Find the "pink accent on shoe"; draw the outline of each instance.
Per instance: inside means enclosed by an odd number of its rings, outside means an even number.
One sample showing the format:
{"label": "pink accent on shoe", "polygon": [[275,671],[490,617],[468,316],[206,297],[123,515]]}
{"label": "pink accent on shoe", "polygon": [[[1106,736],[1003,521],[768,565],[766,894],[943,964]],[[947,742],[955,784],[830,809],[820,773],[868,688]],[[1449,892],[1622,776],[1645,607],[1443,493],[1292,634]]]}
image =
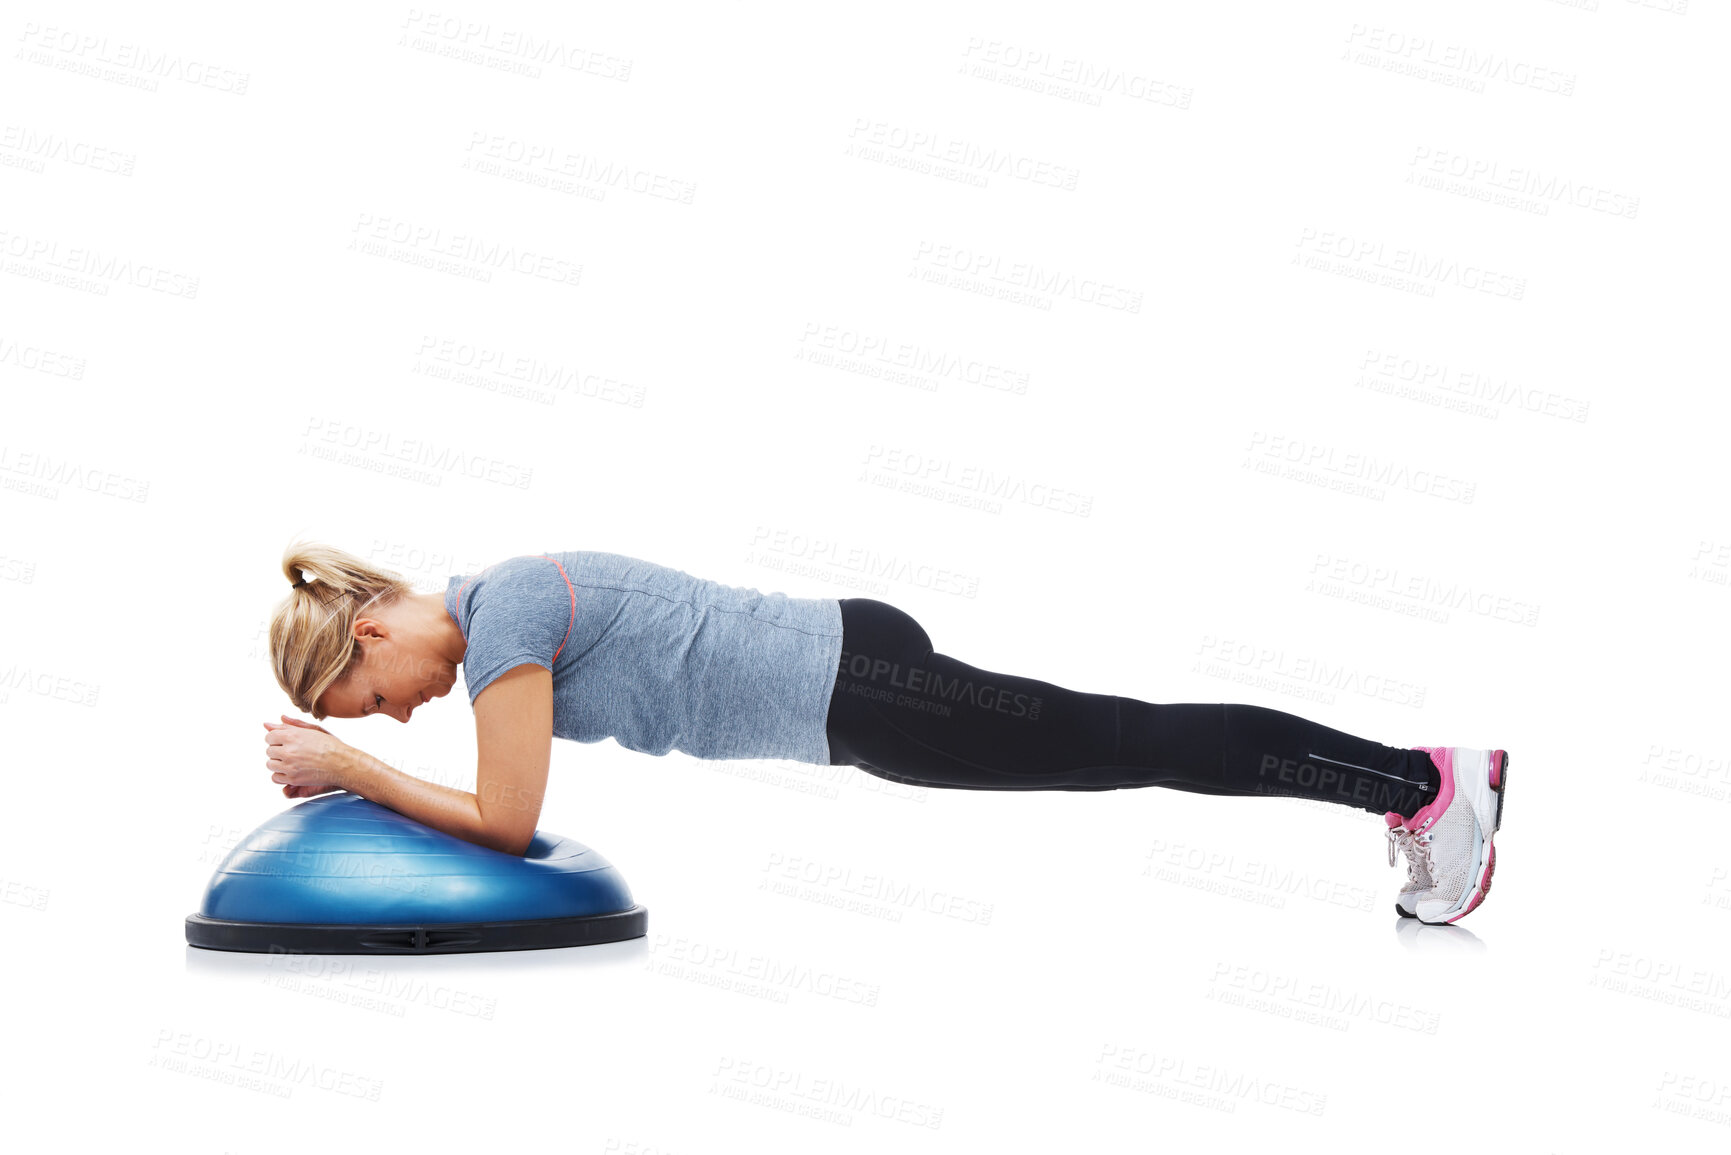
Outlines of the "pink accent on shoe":
{"label": "pink accent on shoe", "polygon": [[1490,776],[1490,785],[1493,790],[1500,790],[1505,752],[1501,750],[1494,750],[1491,757]]}
{"label": "pink accent on shoe", "polygon": [[1478,892],[1467,906],[1458,914],[1446,921],[1450,923],[1456,922],[1481,904],[1488,893],[1491,883],[1491,876],[1494,871],[1495,851],[1494,845],[1490,845],[1488,852],[1486,867],[1478,886]]}
{"label": "pink accent on shoe", "polygon": [[1401,827],[1406,820],[1396,812],[1390,811],[1385,814],[1385,821],[1390,829],[1395,829]]}
{"label": "pink accent on shoe", "polygon": [[1415,812],[1407,822],[1408,828],[1418,831],[1441,817],[1452,801],[1455,790],[1452,747],[1421,747],[1413,748],[1427,752],[1440,771],[1440,786],[1436,799],[1429,805]]}

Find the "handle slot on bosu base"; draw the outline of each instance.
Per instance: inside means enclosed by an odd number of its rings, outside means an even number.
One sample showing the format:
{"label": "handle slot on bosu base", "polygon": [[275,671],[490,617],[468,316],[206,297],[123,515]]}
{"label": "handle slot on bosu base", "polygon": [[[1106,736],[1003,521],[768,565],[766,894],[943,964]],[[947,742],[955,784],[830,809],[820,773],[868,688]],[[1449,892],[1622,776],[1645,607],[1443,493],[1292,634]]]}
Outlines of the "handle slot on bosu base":
{"label": "handle slot on bosu base", "polygon": [[479,945],[484,940],[479,928],[416,927],[370,933],[357,940],[361,945],[371,949],[398,949],[420,953]]}

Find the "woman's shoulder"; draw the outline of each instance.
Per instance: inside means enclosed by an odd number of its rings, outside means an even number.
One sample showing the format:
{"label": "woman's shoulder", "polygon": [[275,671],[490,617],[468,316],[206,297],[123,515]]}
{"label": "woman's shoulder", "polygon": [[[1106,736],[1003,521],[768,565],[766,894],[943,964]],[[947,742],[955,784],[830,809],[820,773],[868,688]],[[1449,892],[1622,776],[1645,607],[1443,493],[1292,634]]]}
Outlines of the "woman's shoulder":
{"label": "woman's shoulder", "polygon": [[566,586],[560,556],[537,552],[512,555],[493,562],[467,576],[462,583],[462,591],[484,598],[530,594],[555,588],[563,592]]}
{"label": "woman's shoulder", "polygon": [[605,551],[584,550],[525,553],[511,556],[492,563],[469,579],[469,583],[498,590],[517,590],[525,593],[546,590],[564,593],[583,587],[687,596],[707,583],[686,571],[633,556]]}

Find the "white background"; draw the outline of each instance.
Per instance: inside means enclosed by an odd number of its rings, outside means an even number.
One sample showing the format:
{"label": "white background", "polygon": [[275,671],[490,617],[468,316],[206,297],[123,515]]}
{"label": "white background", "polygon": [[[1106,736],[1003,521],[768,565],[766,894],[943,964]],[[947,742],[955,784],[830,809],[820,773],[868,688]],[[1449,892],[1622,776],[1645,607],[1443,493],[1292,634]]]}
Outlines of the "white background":
{"label": "white background", "polygon": [[[1710,3],[1468,4],[625,6],[8,4],[0,145],[0,716],[7,802],[0,814],[0,926],[8,998],[0,1100],[29,1149],[86,1143],[248,1153],[494,1144],[572,1152],[1358,1149],[1380,1141],[1428,1151],[1483,1141],[1536,1150],[1723,1150],[1730,1135],[1731,747],[1722,721],[1731,529],[1725,506],[1723,11]],[[596,948],[468,957],[279,959],[189,949],[181,925],[229,845],[286,805],[263,768],[262,722],[287,708],[264,653],[284,544],[300,532],[377,560],[426,589],[513,553],[597,548],[796,597],[878,596],[915,614],[940,650],[982,667],[1150,701],[1252,701],[1397,745],[1503,746],[1513,757],[1493,894],[1455,929],[1401,924],[1378,817],[1337,807],[1143,790],[1006,794],[897,788],[851,768],[700,760],[557,742],[543,824],[610,857],[650,912],[648,938]],[[472,716],[460,690],[416,719],[333,723],[337,734],[411,774],[472,782]]]}

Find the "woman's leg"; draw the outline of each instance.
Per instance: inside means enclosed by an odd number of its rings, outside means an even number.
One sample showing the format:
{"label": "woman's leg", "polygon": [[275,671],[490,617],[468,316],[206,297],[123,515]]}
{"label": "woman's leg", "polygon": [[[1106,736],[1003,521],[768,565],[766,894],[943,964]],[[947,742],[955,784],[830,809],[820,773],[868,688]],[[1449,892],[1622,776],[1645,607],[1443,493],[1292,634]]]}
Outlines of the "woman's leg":
{"label": "woman's leg", "polygon": [[827,723],[832,765],[854,765],[889,780],[946,788],[1099,790],[1150,785],[1229,796],[1290,795],[1339,803],[1377,813],[1412,814],[1435,798],[1441,777],[1427,752],[1385,746],[1275,710],[1242,704],[1152,704],[1128,697],[1078,692],[1033,679],[985,671],[934,651],[925,630],[906,612],[874,598],[840,598],[845,638]]}

